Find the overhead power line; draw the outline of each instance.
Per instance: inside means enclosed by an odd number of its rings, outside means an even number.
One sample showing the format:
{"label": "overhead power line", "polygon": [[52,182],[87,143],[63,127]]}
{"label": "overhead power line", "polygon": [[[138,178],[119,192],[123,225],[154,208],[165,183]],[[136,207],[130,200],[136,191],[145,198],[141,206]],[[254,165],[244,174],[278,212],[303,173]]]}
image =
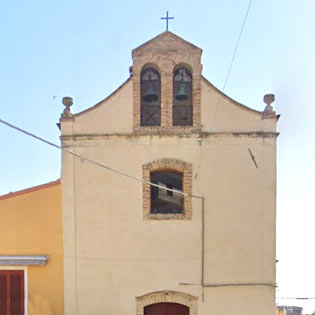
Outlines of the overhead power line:
{"label": "overhead power line", "polygon": [[[246,13],[244,17],[242,25],[238,38],[236,45],[234,49],[233,55],[228,69],[222,90],[224,93],[226,85],[228,81],[229,77],[234,61],[238,48],[243,31],[244,30],[248,15],[252,2],[252,0],[250,0],[248,5]],[[210,127],[210,131],[213,128],[216,118],[219,107],[218,104],[215,109],[215,110]]]}
{"label": "overhead power line", "polygon": [[49,145],[53,147],[69,154],[80,159],[88,162],[103,168],[120,175],[142,183],[148,184],[155,187],[178,194],[198,199],[203,199],[203,197],[196,195],[186,193],[176,190],[171,189],[154,183],[131,175],[120,170],[112,168],[104,163],[96,161],[76,153],[70,150],[66,149],[61,146],[54,143],[34,134],[30,132],[12,124],[0,118],[0,122],[5,125],[22,133],[36,139],[37,140]]}
{"label": "overhead power line", "polygon": [[240,42],[241,36],[242,38],[243,30],[244,30],[248,15],[252,2],[252,0],[250,0],[248,6],[246,13],[244,17],[242,25],[237,42],[235,47],[231,61],[226,77],[223,88],[223,91],[225,91],[225,88],[231,71],[234,61],[238,48]]}

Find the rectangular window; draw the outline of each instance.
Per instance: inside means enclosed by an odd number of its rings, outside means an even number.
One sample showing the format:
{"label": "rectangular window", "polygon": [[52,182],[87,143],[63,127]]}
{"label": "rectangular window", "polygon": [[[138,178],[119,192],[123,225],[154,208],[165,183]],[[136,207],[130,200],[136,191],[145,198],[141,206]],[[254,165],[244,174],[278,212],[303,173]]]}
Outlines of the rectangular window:
{"label": "rectangular window", "polygon": [[0,315],[24,315],[24,270],[0,270]]}
{"label": "rectangular window", "polygon": [[153,186],[151,188],[151,213],[157,213],[172,214],[172,213],[176,214],[183,213],[183,195],[179,193],[183,191],[183,175],[181,172],[173,171],[157,171],[150,174],[151,182],[152,182],[168,189],[172,189],[172,191],[157,187]]}
{"label": "rectangular window", "polygon": [[[144,183],[143,186],[143,218],[146,220],[190,220],[192,217],[192,205],[190,196],[192,193],[192,164],[180,160],[168,158],[164,158],[162,159],[154,160],[142,166]],[[158,187],[149,184],[148,182],[155,183]]]}

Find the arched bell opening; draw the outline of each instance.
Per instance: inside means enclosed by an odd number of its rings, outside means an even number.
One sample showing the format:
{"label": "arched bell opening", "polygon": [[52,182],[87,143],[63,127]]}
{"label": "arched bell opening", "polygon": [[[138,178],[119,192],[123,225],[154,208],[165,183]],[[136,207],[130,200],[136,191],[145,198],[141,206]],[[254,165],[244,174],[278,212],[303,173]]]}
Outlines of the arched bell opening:
{"label": "arched bell opening", "polygon": [[140,98],[141,98],[140,102],[141,106],[141,126],[161,126],[161,81],[159,72],[155,69],[151,67],[142,70],[141,75],[141,93]]}
{"label": "arched bell opening", "polygon": [[186,67],[180,67],[174,70],[173,77],[173,126],[191,126],[193,123],[193,118],[192,95],[192,77],[191,73]]}

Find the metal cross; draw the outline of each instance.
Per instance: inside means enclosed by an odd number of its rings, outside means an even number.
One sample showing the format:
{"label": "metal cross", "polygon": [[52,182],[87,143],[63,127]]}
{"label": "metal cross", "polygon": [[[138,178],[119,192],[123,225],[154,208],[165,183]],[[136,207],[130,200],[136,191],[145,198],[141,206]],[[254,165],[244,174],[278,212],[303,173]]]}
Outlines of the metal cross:
{"label": "metal cross", "polygon": [[173,19],[174,19],[174,17],[170,17],[168,16],[168,12],[167,10],[166,17],[161,17],[162,20],[166,20],[166,31],[168,31],[168,20]]}

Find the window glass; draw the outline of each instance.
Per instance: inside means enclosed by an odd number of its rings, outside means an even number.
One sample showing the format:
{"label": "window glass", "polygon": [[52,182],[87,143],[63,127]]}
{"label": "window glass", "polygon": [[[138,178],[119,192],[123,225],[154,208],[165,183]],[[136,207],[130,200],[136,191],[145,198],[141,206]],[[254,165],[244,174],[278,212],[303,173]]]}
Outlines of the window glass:
{"label": "window glass", "polygon": [[151,213],[183,213],[183,195],[175,192],[183,192],[183,175],[181,172],[173,171],[160,171],[158,172],[151,172],[150,178],[152,182],[168,189],[172,189],[174,191],[167,190],[162,188],[151,186]]}

